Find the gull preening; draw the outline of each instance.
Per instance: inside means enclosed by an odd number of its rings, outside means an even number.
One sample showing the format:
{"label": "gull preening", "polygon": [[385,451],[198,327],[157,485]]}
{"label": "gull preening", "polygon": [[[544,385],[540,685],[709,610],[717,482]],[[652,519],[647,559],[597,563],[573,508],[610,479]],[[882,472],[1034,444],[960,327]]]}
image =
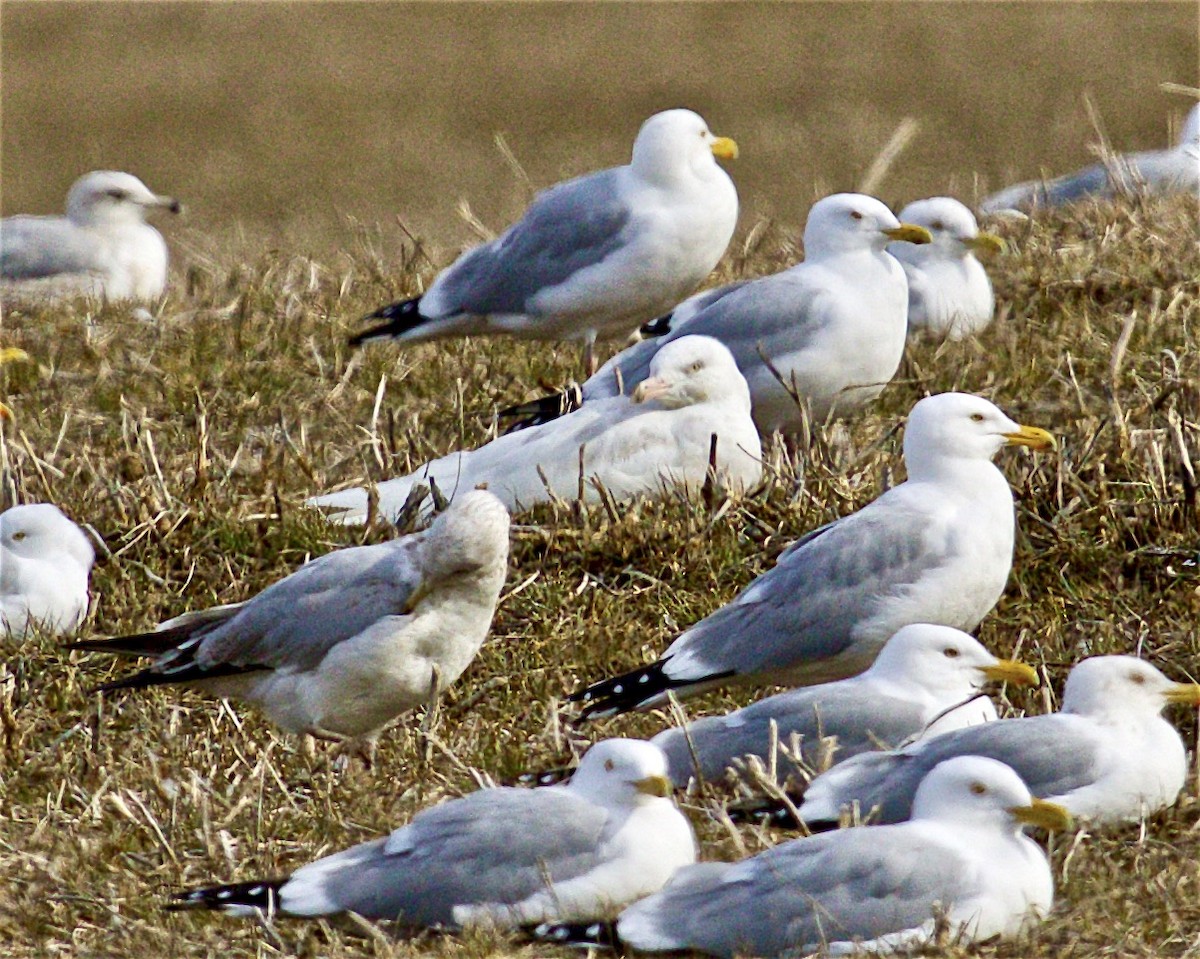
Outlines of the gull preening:
{"label": "gull preening", "polygon": [[[615,938],[627,947],[652,952],[695,951],[719,957],[752,956],[770,957],[903,951],[938,941],[943,934],[960,946],[998,936],[1015,936],[1047,915],[1053,904],[1053,877],[1044,851],[1022,831],[1028,825],[1061,830],[1070,826],[1069,815],[1061,806],[1035,798],[1012,768],[979,756],[949,759],[928,773],[920,784],[910,823],[849,829],[788,841],[738,863],[709,862],[683,868],[663,890],[624,909],[615,925]],[[582,943],[602,937],[603,925],[581,929],[553,925],[536,930],[540,940]]]}
{"label": "gull preening", "polygon": [[153,664],[136,674],[101,686],[101,690],[135,689],[166,684],[186,684],[215,695],[252,703],[286,731],[363,746],[395,717],[431,699],[455,681],[474,658],[488,632],[505,577],[509,547],[509,515],[501,503],[487,491],[471,491],[436,518],[427,530],[382,544],[341,549],[314,560],[246,602],[185,614],[149,633],[74,644],[72,648],[154,659]]}
{"label": "gull preening", "polygon": [[909,203],[899,214],[901,219],[926,228],[933,238],[929,244],[894,243],[887,250],[901,262],[908,281],[908,324],[910,333],[925,329],[941,338],[956,340],[979,333],[991,323],[995,312],[995,300],[990,279],[975,253],[996,254],[1004,250],[1003,240],[993,234],[980,231],[974,216],[968,208],[952,197],[935,197]]}
{"label": "gull preening", "polygon": [[[773,741],[788,748],[794,736],[800,736],[801,759],[815,769],[826,755],[823,740],[835,738],[831,761],[837,763],[864,752],[903,745],[912,739],[997,719],[994,703],[982,691],[986,683],[1006,681],[1022,685],[1037,685],[1037,673],[1027,664],[996,658],[971,636],[954,628],[921,623],[903,627],[884,644],[871,668],[852,678],[777,694],[725,715],[702,718],[658,734],[651,740],[667,754],[672,781],[682,787],[697,773],[709,781],[719,780],[735,761],[751,754],[769,761]],[[784,780],[794,764],[780,759],[777,778]]]}
{"label": "gull preening", "polygon": [[[931,237],[925,228],[901,222],[881,201],[861,194],[837,194],[818,200],[809,213],[804,234],[805,260],[783,272],[701,294],[681,305],[672,316],[666,335],[636,344],[611,359],[582,386],[582,404],[631,391],[647,374],[656,352],[682,336],[700,334],[718,339],[730,350],[749,386],[755,422],[762,433],[800,431],[806,411],[820,421],[836,412],[847,413],[874,399],[894,375],[903,353],[907,327],[907,284],[903,269],[885,250],[889,243],[928,243]],[[505,412],[530,416],[531,424],[551,419],[564,405],[557,394]]]}
{"label": "gull preening", "polygon": [[351,338],[352,346],[386,336],[407,344],[461,335],[504,334],[527,338],[583,341],[590,373],[594,371],[595,340],[623,334],[670,308],[696,289],[723,256],[736,224],[738,204],[735,186],[715,160],[736,158],[737,146],[731,139],[714,136],[701,116],[680,108],[650,116],[635,139],[631,163],[566,181],[538,195],[521,220],[495,240],[470,250],[440,274],[425,294],[383,307],[364,319],[379,322]]}
{"label": "gull preening", "polygon": [[[378,484],[379,511],[390,518],[401,512],[413,487],[432,481],[450,499],[483,483],[513,511],[557,498],[598,502],[601,487],[618,502],[638,496],[661,496],[674,489],[701,490],[713,472],[712,480],[726,490],[744,490],[759,482],[762,467],[760,441],[750,414],[750,400],[746,384],[727,349],[711,338],[694,336],[679,340],[657,354],[648,378],[629,395],[598,402],[536,428],[504,435],[475,450],[451,453],[407,475]],[[325,509],[331,522],[364,523],[368,514],[368,491],[360,487],[311,498],[307,505]],[[709,459],[716,436],[715,472]]]}
{"label": "gull preening", "polygon": [[51,635],[73,632],[85,618],[89,605],[89,579],[95,556],[94,548],[85,533],[53,504],[39,503],[14,506],[0,514],[0,635],[20,640],[40,630]]}
{"label": "gull preening", "polygon": [[910,412],[903,445],[908,478],[859,511],[804,535],[780,556],[774,568],[758,577],[732,601],[681,634],[654,664],[595,684],[568,697],[585,705],[584,716],[604,716],[662,704],[670,691],[681,697],[733,682],[810,685],[849,677],[867,669],[886,640],[902,627],[917,621],[973,630],[1001,596],[1012,565],[1015,521],[1012,490],[992,459],[1002,447],[1015,445],[1047,450],[1055,442],[1045,430],[1016,423],[989,401],[969,394],[943,393],[920,400]]}
{"label": "gull preening", "polygon": [[590,748],[569,784],[537,789],[506,787],[484,789],[430,808],[387,837],[359,845],[308,864],[287,877],[210,887],[178,894],[172,908],[208,908],[238,915],[260,913],[315,917],[352,912],[369,919],[395,921],[403,925],[454,928],[480,924],[508,927],[605,915],[661,888],[677,869],[696,862],[696,842],[688,820],[673,803],[664,757],[656,747],[637,740],[611,739]]}
{"label": "gull preening", "polygon": [[117,171],[96,171],[79,178],[68,191],[65,216],[14,216],[0,220],[0,291],[7,297],[62,298],[82,296],[108,300],[155,300],[163,294],[167,278],[168,250],[162,235],[144,220],[148,211],[161,208],[177,214],[182,207],[175,198],[154,194],[137,176]]}

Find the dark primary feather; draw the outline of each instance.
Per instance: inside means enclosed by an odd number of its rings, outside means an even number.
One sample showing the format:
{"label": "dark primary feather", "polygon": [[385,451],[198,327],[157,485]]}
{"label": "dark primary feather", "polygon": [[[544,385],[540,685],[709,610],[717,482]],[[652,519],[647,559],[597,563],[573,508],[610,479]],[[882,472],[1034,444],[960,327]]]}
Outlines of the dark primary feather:
{"label": "dark primary feather", "polygon": [[429,321],[429,318],[422,315],[419,308],[421,298],[417,297],[387,305],[363,317],[361,321],[384,320],[385,322],[373,325],[350,337],[348,342],[351,347],[358,347],[370,340],[379,338],[399,336]]}
{"label": "dark primary feather", "polygon": [[278,906],[278,890],[287,881],[287,877],[275,879],[217,885],[198,889],[182,891],[172,894],[171,901],[163,907],[170,912],[198,908],[217,910],[232,906],[242,906],[258,908],[266,912],[274,912]]}
{"label": "dark primary feather", "polygon": [[506,408],[497,414],[500,419],[515,419],[505,430],[505,434],[517,432],[527,428],[544,424],[579,409],[583,403],[583,392],[577,383],[569,383],[560,391],[543,396],[531,401]]}
{"label": "dark primary feather", "polygon": [[718,671],[699,679],[673,680],[664,673],[665,659],[656,663],[590,685],[567,696],[567,702],[581,702],[586,704],[580,716],[580,721],[611,716],[638,709],[649,701],[673,689],[696,686],[702,683],[712,683],[733,675],[733,670]]}
{"label": "dark primary feather", "polygon": [[578,947],[617,949],[620,945],[615,922],[601,920],[596,921],[569,923],[544,923],[521,930],[530,938],[536,942]]}

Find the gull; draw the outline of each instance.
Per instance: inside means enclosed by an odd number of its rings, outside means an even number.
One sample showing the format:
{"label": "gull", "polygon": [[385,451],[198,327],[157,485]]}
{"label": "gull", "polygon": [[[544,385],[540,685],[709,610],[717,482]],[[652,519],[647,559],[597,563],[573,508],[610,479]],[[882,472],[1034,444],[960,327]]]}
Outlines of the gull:
{"label": "gull", "polygon": [[23,639],[40,630],[52,635],[72,632],[83,622],[89,607],[89,579],[95,556],[93,546],[81,529],[52,504],[39,503],[14,506],[0,514],[0,637]]}
{"label": "gull", "polygon": [[155,300],[163,294],[167,277],[168,249],[160,233],[143,219],[149,210],[161,208],[177,214],[182,208],[176,199],[152,193],[135,175],[114,171],[93,171],[76,180],[67,195],[65,216],[12,216],[0,222],[0,290],[6,297],[57,298],[84,296],[110,300]]}
{"label": "gull", "polygon": [[[660,733],[651,740],[667,754],[672,781],[683,787],[696,772],[709,781],[720,779],[735,760],[750,754],[769,760],[773,741],[786,746],[798,734],[803,761],[816,768],[826,753],[822,741],[829,736],[837,738],[832,760],[838,763],[863,752],[903,745],[913,739],[998,718],[993,702],[981,692],[985,683],[1006,681],[1025,686],[1037,685],[1037,673],[1025,663],[998,659],[971,636],[953,628],[928,624],[911,624],[897,631],[884,645],[872,666],[858,676],[832,683],[806,687],[771,696],[723,716],[706,717]],[[785,778],[787,763],[781,764],[779,779]]]}
{"label": "gull", "polygon": [[1200,103],[1187,114],[1178,144],[1174,148],[1113,156],[1109,162],[1094,164],[1074,173],[1050,180],[1031,180],[1008,187],[986,198],[980,205],[981,212],[992,214],[1063,205],[1091,197],[1109,198],[1124,193],[1168,194],[1173,193],[1200,195]]}
{"label": "gull", "polygon": [[[631,397],[621,396],[597,403],[537,428],[504,435],[475,450],[448,454],[407,475],[378,484],[378,505],[384,516],[396,516],[405,505],[414,486],[435,484],[449,498],[483,483],[513,511],[560,498],[599,501],[602,489],[617,502],[639,496],[661,496],[674,489],[699,491],[710,478],[728,490],[743,490],[755,485],[761,477],[761,447],[751,416],[748,389],[727,349],[708,337],[691,336],[677,341],[657,355],[649,378],[640,384]],[[327,510],[326,519],[347,524],[367,521],[368,491],[360,487],[311,498],[308,505]],[[715,437],[715,464],[711,459]]]}
{"label": "gull", "polygon": [[1003,240],[993,234],[979,231],[974,215],[960,201],[947,197],[935,197],[909,203],[900,213],[900,218],[928,229],[933,242],[923,245],[897,243],[889,245],[888,251],[901,262],[908,281],[908,317],[909,333],[926,329],[941,338],[956,340],[981,332],[993,321],[995,302],[990,279],[975,253],[995,254],[1004,250]]}
{"label": "gull", "polygon": [[665,702],[670,691],[681,697],[733,682],[809,685],[853,676],[870,666],[883,643],[902,626],[922,621],[971,631],[994,606],[1005,586],[1012,562],[1015,520],[1012,492],[992,458],[1005,445],[1050,449],[1055,441],[1045,430],[1017,424],[984,398],[960,393],[944,393],[922,399],[911,410],[902,448],[909,478],[857,512],[806,534],[780,556],[775,567],[754,580],[737,598],[681,634],[654,664],[595,684],[567,698],[585,703],[584,718],[648,708]]}
{"label": "gull", "polygon": [[589,374],[595,370],[594,345],[597,339],[624,334],[678,302],[705,279],[725,252],[737,221],[737,190],[714,158],[735,159],[738,148],[732,139],[713,136],[704,120],[691,110],[675,109],[653,115],[644,123],[634,143],[631,163],[564,182],[537,195],[522,219],[494,241],[470,250],[442,272],[424,295],[383,307],[363,319],[383,320],[351,338],[351,346],[386,336],[408,344],[455,336],[504,333],[524,338],[582,340]]}
{"label": "gull", "polygon": [[945,938],[960,946],[994,937],[1019,935],[1048,914],[1053,904],[1053,876],[1044,851],[1022,831],[1028,825],[1064,830],[1071,824],[1067,811],[1054,803],[1034,798],[1016,773],[1002,763],[980,757],[962,757],[943,762],[922,779],[915,801],[912,820],[898,825],[854,828],[788,841],[738,863],[703,863],[681,869],[664,889],[626,908],[617,919],[614,937],[600,922],[584,928],[549,924],[534,930],[537,939],[582,944],[616,940],[632,949],[656,952],[692,951],[720,957],[904,952]]}
{"label": "gull", "polygon": [[678,868],[695,863],[697,845],[689,822],[673,803],[663,755],[653,746],[638,740],[610,739],[589,749],[569,784],[536,789],[505,787],[484,789],[425,810],[389,836],[316,860],[282,879],[260,880],[198,889],[177,894],[172,908],[206,908],[244,916],[259,913],[314,917],[353,912],[368,919],[451,929],[483,924],[506,927],[607,914],[662,887]]}
{"label": "gull", "polygon": [[[670,327],[663,337],[643,341],[619,353],[582,385],[582,404],[630,391],[644,378],[657,351],[681,336],[699,334],[715,337],[729,348],[750,388],[754,418],[761,433],[802,431],[806,411],[818,420],[857,409],[877,397],[899,367],[907,332],[907,282],[901,265],[884,250],[890,242],[928,243],[931,235],[925,228],[899,221],[880,200],[860,194],[837,194],[818,200],[809,213],[804,234],[805,260],[781,273],[705,292],[680,305],[666,322],[652,325],[651,333]],[[558,393],[502,412],[501,416],[522,416],[529,425],[547,420],[572,405]]]}
{"label": "gull", "polygon": [[392,719],[443,691],[468,667],[488,632],[507,569],[509,516],[492,494],[477,490],[463,496],[424,531],[381,544],[337,550],[311,562],[248,601],[187,614],[163,624],[154,632],[112,639],[74,643],[71,648],[156,659],[152,665],[134,675],[102,685],[100,691],[183,683],[215,695],[253,703],[286,731],[337,741],[361,752]]}

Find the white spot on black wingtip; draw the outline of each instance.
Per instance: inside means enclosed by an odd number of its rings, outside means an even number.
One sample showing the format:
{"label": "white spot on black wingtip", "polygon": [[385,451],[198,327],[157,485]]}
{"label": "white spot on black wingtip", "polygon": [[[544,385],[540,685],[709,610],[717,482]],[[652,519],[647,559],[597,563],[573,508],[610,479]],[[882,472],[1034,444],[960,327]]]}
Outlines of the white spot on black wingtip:
{"label": "white spot on black wingtip", "polygon": [[216,892],[216,898],[220,900],[227,900],[233,897],[233,891],[226,889]]}
{"label": "white spot on black wingtip", "polygon": [[586,702],[590,702],[594,697],[594,693],[590,691],[586,691],[582,697],[582,701]]}
{"label": "white spot on black wingtip", "polygon": [[651,678],[649,673],[642,673],[638,679],[638,684],[644,684],[648,682]]}
{"label": "white spot on black wingtip", "polygon": [[587,927],[586,931],[586,935],[593,938],[597,937],[601,934],[602,928],[600,924],[594,924]]}
{"label": "white spot on black wingtip", "polygon": [[251,887],[246,890],[247,894],[251,896],[258,896],[264,892],[264,887],[261,885],[257,885],[252,887]]}
{"label": "white spot on black wingtip", "polygon": [[620,684],[616,684],[612,689],[613,695],[621,695],[624,691],[624,687]]}

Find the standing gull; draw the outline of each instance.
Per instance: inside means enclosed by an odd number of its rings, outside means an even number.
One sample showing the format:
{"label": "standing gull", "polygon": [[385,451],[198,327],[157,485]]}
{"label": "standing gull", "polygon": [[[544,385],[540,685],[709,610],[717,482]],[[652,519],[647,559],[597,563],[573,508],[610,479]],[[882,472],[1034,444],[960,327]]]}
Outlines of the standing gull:
{"label": "standing gull", "polygon": [[[709,476],[712,438],[716,437],[715,482],[728,489],[745,489],[757,483],[761,474],[761,445],[752,420],[747,387],[727,349],[711,338],[693,336],[676,341],[657,355],[649,378],[640,384],[631,397],[619,396],[597,403],[536,428],[501,436],[477,450],[448,454],[408,475],[379,484],[379,509],[391,517],[403,508],[413,487],[431,480],[450,498],[483,483],[512,510],[559,498],[575,499],[582,488],[585,501],[598,501],[600,485],[618,501],[641,495],[655,496],[674,488],[701,490]],[[328,518],[338,523],[362,523],[367,517],[368,495],[362,487],[311,498],[308,505],[330,510]]]}
{"label": "standing gull", "polygon": [[638,740],[611,739],[590,748],[569,784],[538,789],[504,787],[485,789],[425,810],[391,835],[315,861],[283,879],[253,881],[178,893],[175,908],[209,908],[243,916],[257,912],[313,917],[353,912],[372,920],[396,921],[405,925],[454,928],[484,923],[506,927],[609,915],[626,904],[658,890],[678,868],[695,863],[696,844],[689,822],[673,803],[663,755],[654,747]]}
{"label": "standing gull", "polygon": [[698,286],[723,256],[736,224],[738,204],[735,185],[714,160],[737,158],[737,145],[730,139],[713,135],[700,115],[679,108],[653,115],[643,125],[634,144],[631,163],[564,182],[538,195],[522,219],[497,239],[467,252],[441,274],[424,295],[383,307],[364,319],[384,321],[352,337],[351,345],[386,336],[407,344],[454,336],[504,333],[526,338],[582,340],[590,374],[595,368],[594,343],[599,338],[623,334],[674,305]]}
{"label": "standing gull", "polygon": [[586,704],[583,717],[611,715],[664,703],[670,691],[684,697],[725,683],[748,682],[809,685],[853,676],[870,666],[884,641],[903,626],[922,621],[971,631],[991,609],[1003,591],[1012,563],[1015,522],[1013,496],[1003,475],[990,460],[1003,446],[1017,445],[1046,450],[1054,445],[1052,436],[1042,429],[1019,425],[986,399],[962,393],[946,393],[924,398],[912,408],[904,438],[904,458],[909,478],[859,511],[804,535],[780,556],[775,567],[752,582],[737,598],[683,633],[654,664],[593,685],[568,697]]}
{"label": "standing gull", "polygon": [[14,506],[0,514],[0,636],[22,639],[39,629],[54,634],[71,632],[84,620],[89,606],[89,577],[95,556],[93,547],[84,532],[54,505],[41,503]]}
{"label": "standing gull", "polygon": [[[805,404],[819,421],[836,412],[850,412],[876,397],[897,370],[903,351],[907,326],[907,285],[903,269],[884,249],[890,241],[927,244],[931,237],[925,228],[900,222],[882,202],[860,194],[837,194],[818,201],[810,212],[804,233],[805,261],[778,274],[705,292],[680,306],[670,320],[670,331],[662,338],[643,341],[615,356],[582,386],[583,403],[632,390],[645,376],[656,352],[681,336],[699,334],[717,338],[729,348],[750,388],[755,423],[763,434],[801,430]],[[557,394],[505,412],[531,416],[531,422],[542,422],[565,406]]]}
{"label": "standing gull", "polygon": [[980,332],[993,321],[995,302],[990,279],[975,253],[1000,253],[1004,248],[1003,240],[993,234],[979,231],[974,215],[960,201],[947,197],[935,197],[911,203],[900,212],[900,218],[928,229],[932,237],[932,243],[918,246],[908,243],[892,243],[887,250],[900,261],[908,281],[908,317],[909,333],[926,329],[942,339],[958,340]]}
{"label": "standing gull", "polygon": [[956,756],[983,755],[1012,766],[1033,791],[1066,807],[1072,814],[1099,824],[1135,820],[1174,804],[1187,776],[1186,752],[1178,733],[1160,714],[1169,702],[1200,707],[1200,684],[1173,683],[1151,664],[1130,656],[1101,656],[1082,661],[1070,671],[1060,713],[1000,721],[955,731],[919,742],[900,751],[860,755],[816,778],[808,788],[799,812],[808,824],[837,822],[840,810],[856,802],[862,814],[888,824],[908,819],[921,778],[939,763]]}
{"label": "standing gull", "polygon": [[1177,145],[1173,148],[1114,156],[1109,164],[1096,163],[1077,172],[1049,180],[1032,180],[1008,187],[986,198],[980,205],[981,212],[995,214],[1012,210],[1024,211],[1043,206],[1058,206],[1090,197],[1110,198],[1121,193],[1169,194],[1173,193],[1200,194],[1200,104],[1196,104],[1187,116]]}
{"label": "standing gull", "polygon": [[[840,762],[863,752],[903,745],[909,740],[932,732],[931,724],[940,732],[998,718],[992,701],[980,691],[988,681],[1008,681],[1023,685],[1037,685],[1037,674],[1026,664],[996,658],[970,635],[949,627],[914,623],[901,629],[885,643],[872,667],[856,677],[828,684],[806,687],[771,696],[729,714],[698,719],[684,727],[665,730],[651,740],[668,756],[671,777],[676,786],[684,786],[697,770],[708,781],[720,779],[736,759],[752,754],[767,760],[773,743],[772,725],[776,726],[778,743],[786,747],[797,734],[801,741],[801,758],[812,767],[821,762],[825,737],[837,738],[833,761]],[[785,778],[790,763],[780,763],[780,779]]]}
{"label": "standing gull", "polygon": [[474,657],[488,631],[507,570],[509,516],[492,494],[473,490],[436,518],[428,530],[382,544],[337,550],[310,563],[246,602],[183,615],[150,633],[74,644],[71,648],[155,658],[153,665],[127,678],[102,685],[100,690],[135,689],[164,684],[187,684],[210,693],[253,703],[284,729],[326,739],[346,739],[359,748],[398,715],[422,703],[457,679]]}
{"label": "standing gull", "polygon": [[65,216],[15,216],[0,220],[0,290],[5,296],[58,297],[88,296],[110,300],[155,300],[163,294],[167,277],[168,249],[160,233],[143,219],[149,210],[163,208],[177,214],[181,208],[178,200],[152,193],[138,177],[115,171],[96,171],[79,178],[68,191]]}
{"label": "standing gull", "polygon": [[[1035,798],[1013,770],[993,760],[967,756],[942,763],[925,777],[917,793],[913,821],[898,825],[849,829],[785,842],[739,863],[704,863],[682,869],[663,890],[623,910],[616,923],[616,939],[634,949],[657,952],[695,951],[721,957],[894,952],[937,942],[944,934],[957,945],[1017,934],[1047,915],[1053,903],[1053,875],[1043,850],[1022,831],[1027,824],[1059,830],[1070,826],[1069,814],[1058,805]],[[568,926],[539,928],[539,939],[595,942],[606,929],[597,923],[579,935]]]}

